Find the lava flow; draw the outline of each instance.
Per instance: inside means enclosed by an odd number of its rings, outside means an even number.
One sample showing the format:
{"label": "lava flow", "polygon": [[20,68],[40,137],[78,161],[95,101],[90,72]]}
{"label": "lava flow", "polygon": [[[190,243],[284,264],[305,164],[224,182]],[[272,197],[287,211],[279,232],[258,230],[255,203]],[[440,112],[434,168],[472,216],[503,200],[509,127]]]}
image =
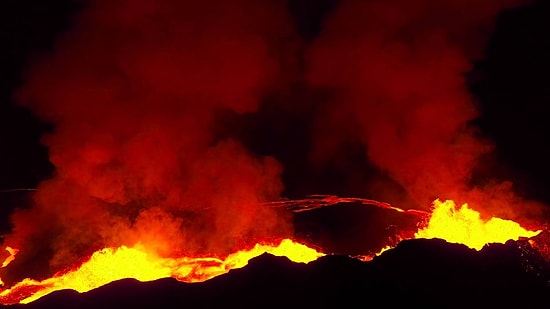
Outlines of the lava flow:
{"label": "lava flow", "polygon": [[267,253],[277,256],[284,256],[293,262],[306,263],[315,260],[324,254],[306,246],[295,242],[289,239],[285,239],[277,243],[258,243],[252,248],[236,252],[224,258],[214,257],[192,257],[164,258],[152,255],[139,245],[131,248],[124,246],[117,248],[106,248],[93,253],[89,260],[72,270],[56,274],[52,277],[41,281],[30,279],[25,279],[0,293],[0,304],[29,303],[56,290],[71,289],[80,292],[85,292],[114,281],[126,278],[133,278],[142,282],[171,277],[183,282],[202,282],[227,272],[232,269],[237,269],[246,266],[249,260],[262,254]]}
{"label": "lava flow", "polygon": [[[239,251],[222,258],[214,256],[165,258],[149,253],[143,246],[137,245],[133,247],[106,248],[93,253],[88,261],[73,269],[58,273],[50,278],[40,281],[27,278],[0,293],[0,304],[29,303],[56,290],[69,289],[84,292],[91,290],[116,280],[132,278],[142,281],[148,281],[171,277],[183,282],[201,282],[247,265],[249,260],[264,253],[268,253],[277,256],[284,256],[294,262],[307,263],[316,260],[326,254],[305,245],[289,239],[285,239],[279,242],[259,243],[253,247]],[[495,218],[483,221],[478,212],[469,208],[466,204],[458,209],[452,200],[442,202],[436,199],[428,222],[414,234],[414,238],[440,238],[453,243],[460,243],[477,250],[490,243],[503,243],[509,240],[517,240],[522,237],[529,238],[538,235],[542,230],[532,231],[523,228],[514,221]],[[416,214],[424,213],[417,211],[406,211],[387,204],[369,200],[332,197],[322,197],[322,199],[313,199],[297,201],[287,201],[282,204],[293,207],[293,211],[304,211],[304,208],[313,209],[333,204],[347,202],[362,202],[400,212]],[[6,247],[10,254],[1,266],[6,267],[15,257],[18,250]],[[395,246],[390,244],[374,255],[379,255]],[[371,257],[359,257],[364,261],[371,261]],[[300,203],[303,207],[297,207]]]}

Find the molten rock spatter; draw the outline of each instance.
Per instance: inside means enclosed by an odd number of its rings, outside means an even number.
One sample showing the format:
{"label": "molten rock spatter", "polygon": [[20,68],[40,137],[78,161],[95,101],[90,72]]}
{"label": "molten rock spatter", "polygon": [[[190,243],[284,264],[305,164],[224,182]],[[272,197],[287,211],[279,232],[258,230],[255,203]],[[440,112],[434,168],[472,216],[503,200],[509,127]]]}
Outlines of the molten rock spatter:
{"label": "molten rock spatter", "polygon": [[517,222],[494,217],[486,221],[480,219],[480,213],[470,208],[464,203],[459,209],[453,200],[449,200],[442,202],[438,199],[433,202],[434,208],[428,223],[425,227],[421,229],[415,234],[415,238],[438,238],[446,240],[447,242],[463,244],[471,248],[479,250],[488,243],[504,243],[509,240],[517,240],[521,237],[530,238],[539,234],[542,230],[532,231],[528,230],[522,227]]}

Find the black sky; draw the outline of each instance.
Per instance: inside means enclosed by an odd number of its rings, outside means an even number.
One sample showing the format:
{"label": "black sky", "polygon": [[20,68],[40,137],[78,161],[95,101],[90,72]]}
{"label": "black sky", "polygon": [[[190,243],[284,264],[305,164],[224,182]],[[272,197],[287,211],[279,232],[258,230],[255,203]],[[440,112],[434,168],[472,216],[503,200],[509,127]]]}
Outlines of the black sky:
{"label": "black sky", "polygon": [[[501,14],[483,59],[474,59],[474,70],[465,75],[475,102],[483,113],[476,121],[481,134],[495,141],[496,150],[482,159],[474,181],[482,182],[490,177],[513,181],[516,188],[524,197],[550,203],[550,178],[550,119],[550,4],[543,0]],[[8,231],[8,216],[15,207],[25,207],[27,192],[14,192],[10,190],[22,188],[35,188],[40,181],[52,174],[53,166],[48,162],[47,151],[40,143],[41,134],[51,129],[51,125],[38,121],[28,110],[15,105],[12,94],[22,82],[26,67],[38,56],[53,49],[55,38],[70,27],[72,19],[79,6],[79,1],[61,0],[50,1],[36,0],[4,0],[0,5],[0,212],[2,232]],[[267,100],[261,106],[259,116],[247,121],[257,121],[255,134],[246,135],[238,129],[227,134],[238,134],[249,149],[261,155],[274,155],[286,167],[283,177],[286,197],[298,197],[308,194],[360,195],[359,189],[348,185],[353,183],[349,178],[362,177],[356,173],[360,165],[362,170],[374,169],[365,159],[361,147],[350,143],[344,159],[348,164],[314,174],[307,166],[307,109],[277,119],[286,123],[286,130],[270,130],[269,116],[281,111]],[[306,42],[313,39],[321,29],[321,19],[337,4],[337,0],[295,0],[289,5],[300,33]],[[305,93],[298,88],[294,93],[297,97]],[[231,117],[224,117],[225,121],[231,124]]]}

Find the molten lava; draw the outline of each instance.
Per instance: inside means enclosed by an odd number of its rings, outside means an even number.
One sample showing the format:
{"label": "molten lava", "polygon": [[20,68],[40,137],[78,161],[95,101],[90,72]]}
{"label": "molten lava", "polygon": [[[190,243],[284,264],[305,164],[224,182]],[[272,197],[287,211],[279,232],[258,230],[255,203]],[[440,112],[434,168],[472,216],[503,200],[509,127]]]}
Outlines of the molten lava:
{"label": "molten lava", "polygon": [[[27,278],[0,293],[0,304],[29,303],[56,290],[69,289],[84,292],[91,290],[116,280],[131,278],[141,281],[148,281],[171,277],[183,282],[201,282],[247,265],[249,260],[264,253],[268,253],[277,256],[284,256],[294,262],[306,263],[316,260],[326,254],[289,239],[285,239],[279,242],[269,243],[258,243],[253,247],[239,251],[224,257],[213,256],[199,257],[180,257],[168,258],[155,255],[139,244],[133,247],[106,248],[93,253],[87,261],[73,269],[56,274],[50,278],[40,281]],[[478,212],[469,208],[466,204],[458,209],[452,200],[443,202],[436,200],[427,224],[414,234],[414,238],[440,238],[453,243],[459,243],[478,250],[488,243],[503,243],[509,240],[517,240],[522,237],[529,238],[538,235],[541,231],[529,231],[513,221],[495,218],[485,221],[481,219]],[[388,250],[394,248],[396,243],[387,245],[375,254],[356,257],[366,262]],[[403,210],[380,203],[373,205],[395,211],[417,215],[424,212]],[[6,247],[10,255],[3,263],[3,268],[16,257],[17,249]],[[307,207],[325,207],[323,203],[313,206],[312,201],[307,199]],[[304,211],[304,207],[297,207],[298,211]],[[291,203],[291,207],[296,207],[295,203]],[[351,202],[358,202],[355,198]],[[322,201],[327,202],[325,197]]]}
{"label": "molten lava", "polygon": [[509,240],[517,240],[521,237],[530,238],[539,234],[543,230],[534,231],[530,231],[523,228],[516,222],[493,217],[487,221],[481,220],[479,212],[469,208],[467,204],[462,205],[458,210],[454,201],[450,200],[442,202],[437,199],[434,203],[433,211],[426,227],[422,228],[415,234],[415,238],[439,238],[451,243],[463,244],[473,249],[480,250],[485,245],[491,243],[504,243]]}
{"label": "molten lava", "polygon": [[11,263],[15,258],[15,256],[18,252],[18,249],[13,248],[8,246],[4,249],[10,254],[3,262],[1,266],[1,267],[5,267]]}
{"label": "molten lava", "polygon": [[[5,258],[0,267],[1,268],[3,268],[10,264],[15,258],[15,256],[18,252],[18,249],[16,249],[8,246],[4,248],[9,254],[9,256]],[[3,282],[0,277],[0,285],[4,285],[4,282]]]}
{"label": "molten lava", "polygon": [[52,277],[41,281],[26,279],[0,293],[0,304],[29,303],[56,290],[71,289],[80,292],[85,292],[117,280],[128,278],[133,278],[142,282],[171,277],[183,282],[201,282],[225,273],[232,269],[237,269],[246,266],[249,260],[262,254],[267,253],[277,256],[285,256],[293,262],[306,263],[315,260],[325,254],[289,239],[285,239],[275,244],[256,244],[253,248],[236,252],[224,258],[212,257],[196,257],[162,258],[149,253],[139,245],[132,248],[124,246],[115,249],[111,248],[106,248],[93,253],[89,260],[74,270],[56,274]]}

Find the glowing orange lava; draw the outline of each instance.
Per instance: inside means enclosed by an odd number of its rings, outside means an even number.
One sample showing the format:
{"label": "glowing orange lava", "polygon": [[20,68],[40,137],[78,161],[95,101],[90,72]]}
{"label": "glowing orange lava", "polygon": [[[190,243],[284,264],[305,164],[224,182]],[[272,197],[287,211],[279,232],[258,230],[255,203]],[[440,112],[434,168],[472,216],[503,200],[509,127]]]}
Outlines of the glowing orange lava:
{"label": "glowing orange lava", "polygon": [[15,258],[15,256],[18,252],[18,249],[13,248],[8,246],[5,249],[10,255],[5,259],[0,267],[5,267],[11,263]]}
{"label": "glowing orange lava", "polygon": [[85,292],[114,281],[126,278],[133,278],[140,281],[150,281],[162,278],[172,277],[183,282],[201,282],[225,273],[232,269],[242,268],[247,265],[249,260],[264,253],[269,253],[276,256],[285,256],[293,262],[307,263],[325,255],[307,246],[285,238],[278,244],[257,244],[251,249],[239,251],[228,256],[223,259],[215,257],[199,257],[163,258],[147,253],[145,249],[138,245],[131,248],[124,246],[115,249],[107,248],[95,252],[88,261],[84,263],[77,269],[57,274],[50,278],[40,281],[25,279],[0,293],[0,304],[28,303],[57,290],[70,289],[80,292]]}
{"label": "glowing orange lava", "polygon": [[422,228],[415,234],[415,238],[438,238],[446,240],[447,242],[463,244],[473,249],[480,250],[485,245],[491,243],[504,243],[509,240],[517,240],[521,237],[528,238],[538,235],[542,230],[530,231],[522,227],[516,222],[493,217],[486,221],[481,220],[480,213],[470,208],[465,204],[458,208],[452,199],[442,202],[437,199],[434,203],[433,211],[426,227]]}
{"label": "glowing orange lava", "polygon": [[[249,260],[264,253],[268,253],[277,256],[284,256],[294,262],[307,263],[318,259],[326,254],[289,239],[274,243],[258,243],[252,248],[239,251],[222,258],[214,256],[208,257],[188,257],[166,258],[152,254],[139,244],[133,247],[106,248],[93,253],[90,259],[75,269],[56,274],[52,277],[41,281],[26,279],[0,292],[0,304],[29,303],[56,290],[69,289],[84,292],[91,290],[116,280],[131,278],[141,281],[148,281],[171,277],[183,282],[201,282],[247,265]],[[541,231],[528,231],[513,221],[495,218],[485,221],[480,218],[480,214],[465,204],[458,209],[453,201],[449,200],[443,202],[436,200],[433,205],[433,209],[427,224],[414,234],[414,238],[440,238],[452,243],[459,243],[478,250],[488,243],[503,243],[509,240],[517,240],[522,237],[529,238],[538,235]],[[355,257],[365,262],[395,247],[395,242],[391,245],[387,245],[374,254]],[[2,268],[6,266],[15,258],[18,250],[10,247],[5,247],[9,254],[2,264]],[[394,207],[384,208],[405,212]]]}
{"label": "glowing orange lava", "polygon": [[[18,253],[18,249],[16,249],[8,246],[4,249],[9,253],[9,256],[5,258],[5,259],[0,266],[0,268],[3,268],[7,266],[15,259],[15,255]],[[0,277],[0,285],[4,285],[4,282],[3,282]]]}

